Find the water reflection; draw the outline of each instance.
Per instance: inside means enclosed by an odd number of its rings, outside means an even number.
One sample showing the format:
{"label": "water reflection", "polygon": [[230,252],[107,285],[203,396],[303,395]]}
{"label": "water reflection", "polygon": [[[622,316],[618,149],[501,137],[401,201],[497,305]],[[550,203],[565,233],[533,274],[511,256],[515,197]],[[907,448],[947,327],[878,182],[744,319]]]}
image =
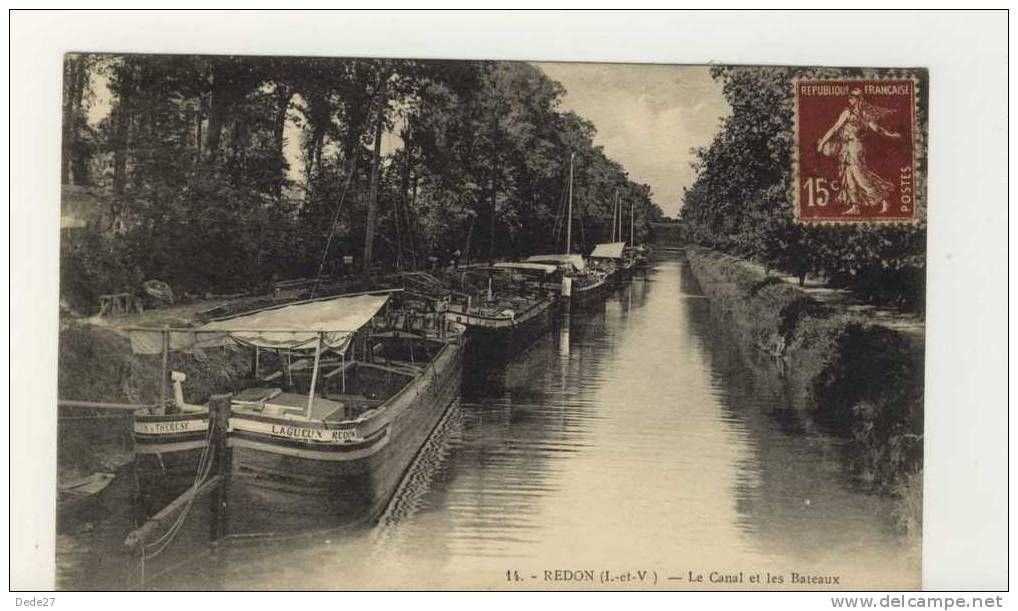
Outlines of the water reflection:
{"label": "water reflection", "polygon": [[[817,427],[790,405],[775,363],[726,334],[718,333],[716,320],[712,319],[706,301],[691,309],[686,320],[689,334],[696,341],[714,378],[712,383],[719,396],[724,415],[747,434],[752,454],[738,466],[742,474],[733,492],[743,531],[752,534],[751,544],[758,550],[773,557],[790,559],[799,571],[842,575],[842,582],[854,580],[858,587],[918,587],[919,566],[893,527],[890,501],[863,493],[848,479],[838,458],[843,449],[837,441],[816,432]],[[688,271],[682,275],[684,292],[695,293],[699,290]]]}

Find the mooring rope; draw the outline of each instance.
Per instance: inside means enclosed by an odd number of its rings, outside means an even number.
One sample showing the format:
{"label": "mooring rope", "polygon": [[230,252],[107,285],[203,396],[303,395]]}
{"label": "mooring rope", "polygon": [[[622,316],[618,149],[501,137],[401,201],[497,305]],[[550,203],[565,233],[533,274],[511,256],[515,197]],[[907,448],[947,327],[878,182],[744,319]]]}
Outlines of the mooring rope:
{"label": "mooring rope", "polygon": [[[180,532],[193,505],[198,488],[207,480],[214,462],[211,458],[212,438],[215,428],[210,423],[205,445],[200,456],[194,479],[190,488],[191,496],[171,526],[157,539],[151,542],[142,542],[139,547],[140,553],[140,570],[141,584],[145,583],[145,569],[146,561],[156,557],[166,550]],[[158,548],[150,553],[147,551],[154,548]]]}

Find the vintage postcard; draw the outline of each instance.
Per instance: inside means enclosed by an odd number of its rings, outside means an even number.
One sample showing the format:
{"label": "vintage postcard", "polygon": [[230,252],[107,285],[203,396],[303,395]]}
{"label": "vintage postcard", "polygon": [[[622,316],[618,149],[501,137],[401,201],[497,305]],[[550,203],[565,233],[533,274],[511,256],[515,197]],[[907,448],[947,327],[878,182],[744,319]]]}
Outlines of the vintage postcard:
{"label": "vintage postcard", "polygon": [[60,236],[60,291],[58,460],[57,477],[56,587],[68,590],[909,590],[921,588],[923,482],[928,72],[921,68],[558,63],[283,56],[94,53],[84,50],[64,56]]}

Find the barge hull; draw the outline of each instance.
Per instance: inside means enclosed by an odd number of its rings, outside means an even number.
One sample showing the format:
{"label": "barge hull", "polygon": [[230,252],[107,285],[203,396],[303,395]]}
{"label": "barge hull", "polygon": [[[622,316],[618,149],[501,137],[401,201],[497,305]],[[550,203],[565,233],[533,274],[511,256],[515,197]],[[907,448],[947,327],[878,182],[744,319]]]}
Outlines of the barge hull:
{"label": "barge hull", "polygon": [[555,302],[550,299],[537,306],[524,320],[512,325],[499,328],[492,328],[479,325],[468,325],[469,344],[468,349],[468,359],[472,365],[491,366],[503,364],[532,345],[553,327],[555,318]]}
{"label": "barge hull", "polygon": [[353,525],[377,519],[387,505],[407,469],[459,392],[462,375],[464,345],[454,343],[446,346],[428,371],[402,391],[387,408],[392,414],[385,431],[368,443],[350,451],[316,449],[310,445],[233,432],[230,437],[232,464],[228,495],[232,524],[242,530],[272,528],[301,528],[307,525],[334,527]]}

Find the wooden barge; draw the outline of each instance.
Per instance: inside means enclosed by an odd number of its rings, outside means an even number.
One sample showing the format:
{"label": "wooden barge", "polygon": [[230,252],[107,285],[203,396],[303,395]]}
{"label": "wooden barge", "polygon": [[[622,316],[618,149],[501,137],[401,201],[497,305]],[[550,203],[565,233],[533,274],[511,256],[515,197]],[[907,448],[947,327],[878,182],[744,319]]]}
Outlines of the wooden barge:
{"label": "wooden barge", "polygon": [[[151,335],[140,344],[152,346],[151,333],[160,333],[162,350],[237,344],[256,350],[299,355],[314,365],[297,369],[288,357],[284,370],[265,376],[255,368],[256,380],[231,396],[226,439],[229,459],[226,498],[237,514],[301,515],[336,526],[375,519],[390,500],[408,466],[460,391],[465,338],[449,328],[441,314],[394,291],[326,298],[276,307],[218,320],[194,329],[134,330],[138,336]],[[138,479],[141,491],[164,498],[198,482],[208,461],[209,407],[184,403],[178,377],[174,402],[137,417],[135,428]]]}
{"label": "wooden barge", "polygon": [[[590,267],[581,255],[573,254],[563,255],[539,255],[528,257],[526,262],[552,264],[559,268],[562,274],[561,287],[561,298],[565,307],[574,312],[598,305],[607,297],[609,286],[607,274]],[[553,289],[555,285],[550,283],[546,288]]]}
{"label": "wooden barge", "polygon": [[488,297],[472,296],[467,302],[451,303],[445,315],[449,324],[461,327],[469,338],[468,357],[472,364],[483,367],[501,365],[530,346],[551,329],[555,322],[556,307],[560,284],[553,291],[546,288],[545,281],[557,272],[556,266],[533,263],[518,263],[502,262],[472,272],[487,274],[490,286],[491,278],[497,275],[508,281],[509,286],[500,286],[499,295],[494,295],[490,289]]}
{"label": "wooden barge", "polygon": [[231,408],[228,445],[232,450],[230,494],[232,504],[260,512],[331,516],[335,525],[375,519],[388,503],[406,469],[459,392],[463,365],[463,345],[459,338],[442,340],[395,332],[389,335],[370,335],[371,359],[354,363],[348,370],[345,392],[332,380],[322,396],[315,397],[307,414],[305,394],[280,393],[275,389],[253,389],[234,398]]}

